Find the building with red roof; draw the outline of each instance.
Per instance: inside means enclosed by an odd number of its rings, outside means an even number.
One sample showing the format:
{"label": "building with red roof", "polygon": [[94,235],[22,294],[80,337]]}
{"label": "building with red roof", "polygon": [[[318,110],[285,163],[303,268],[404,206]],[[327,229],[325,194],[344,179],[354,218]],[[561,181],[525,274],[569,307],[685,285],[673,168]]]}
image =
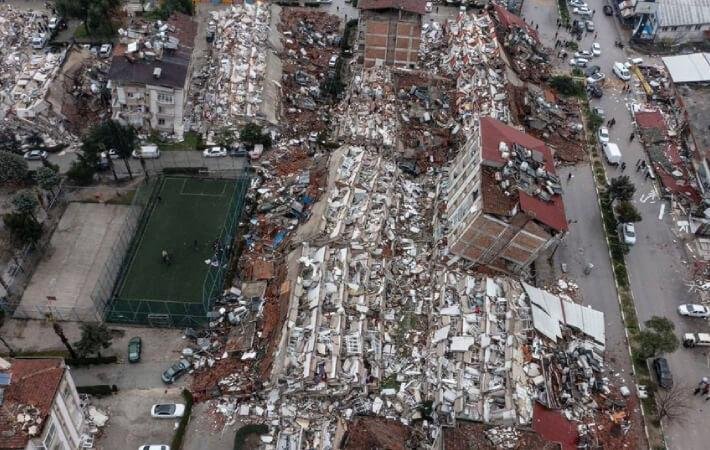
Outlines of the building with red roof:
{"label": "building with red roof", "polygon": [[70,373],[62,358],[23,359],[12,359],[8,361],[0,358],[0,450],[31,450],[43,448],[55,450],[73,450],[79,448],[81,443],[81,432],[85,426],[85,422],[77,391]]}
{"label": "building with red roof", "polygon": [[493,118],[484,117],[454,160],[449,177],[449,191],[447,205],[449,225],[448,243],[450,252],[477,265],[485,265],[507,273],[519,273],[525,270],[543,250],[559,239],[568,228],[562,196],[561,183],[555,172],[552,153],[545,143]]}
{"label": "building with red roof", "polygon": [[426,0],[362,0],[357,4],[361,11],[359,20],[358,39],[358,46],[363,55],[363,62],[365,67],[370,67],[378,63],[393,66],[414,67],[417,63],[421,37],[422,16],[425,12]]}

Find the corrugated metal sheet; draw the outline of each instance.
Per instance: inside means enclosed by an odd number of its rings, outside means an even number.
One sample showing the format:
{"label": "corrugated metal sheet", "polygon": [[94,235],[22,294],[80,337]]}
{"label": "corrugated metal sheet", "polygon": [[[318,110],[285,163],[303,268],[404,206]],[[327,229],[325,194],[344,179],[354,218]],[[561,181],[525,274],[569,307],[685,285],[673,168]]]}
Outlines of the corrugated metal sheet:
{"label": "corrugated metal sheet", "polygon": [[658,2],[657,18],[659,26],[683,26],[710,23],[710,0],[662,0]]}
{"label": "corrugated metal sheet", "polygon": [[604,314],[591,308],[576,304],[568,301],[562,300],[565,320],[568,325],[581,331],[585,334],[591,337],[596,341],[602,344],[605,344],[605,329]]}
{"label": "corrugated metal sheet", "polygon": [[682,83],[703,82],[710,81],[710,53],[693,53],[693,54],[669,56],[662,59],[671,76],[674,83]]}

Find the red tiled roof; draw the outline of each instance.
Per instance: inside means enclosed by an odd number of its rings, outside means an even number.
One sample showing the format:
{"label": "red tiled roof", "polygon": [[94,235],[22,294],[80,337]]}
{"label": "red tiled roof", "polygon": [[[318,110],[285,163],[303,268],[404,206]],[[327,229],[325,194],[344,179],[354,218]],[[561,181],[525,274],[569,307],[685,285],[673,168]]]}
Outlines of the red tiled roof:
{"label": "red tiled roof", "polygon": [[534,37],[539,42],[539,36],[537,31],[523,20],[522,18],[510,12],[502,6],[494,3],[493,8],[495,9],[498,21],[502,25],[507,28],[512,27],[524,28],[528,34]]}
{"label": "red tiled roof", "polygon": [[44,358],[42,359],[14,359],[10,360],[12,367],[3,373],[11,373],[11,383],[4,391],[4,400],[0,410],[0,450],[7,450],[24,449],[29,439],[28,435],[15,426],[16,408],[23,405],[37,407],[41,424],[45,423],[63,376],[65,369],[63,360],[59,358]]}
{"label": "red tiled roof", "polygon": [[[480,122],[482,157],[485,164],[502,167],[506,162],[501,155],[499,148],[500,142],[505,142],[510,149],[514,143],[522,146],[530,150],[539,152],[542,156],[545,168],[548,173],[555,174],[554,164],[551,150],[542,141],[490,117],[483,117]],[[519,190],[519,200],[522,211],[529,215],[539,222],[558,231],[564,231],[568,229],[563,200],[560,195],[554,195],[549,202],[529,195]],[[496,194],[496,189],[488,189],[484,186],[482,192],[485,211],[498,209],[501,197]],[[494,180],[489,179],[488,184],[493,183],[497,186]]]}
{"label": "red tiled roof", "polygon": [[406,11],[422,15],[426,13],[425,4],[426,6],[426,0],[362,0],[358,2],[358,7],[363,10],[395,9]]}
{"label": "red tiled roof", "polygon": [[663,116],[660,111],[655,111],[637,111],[635,114],[635,118],[637,125],[641,128],[654,128],[660,130],[664,132],[668,130]]}

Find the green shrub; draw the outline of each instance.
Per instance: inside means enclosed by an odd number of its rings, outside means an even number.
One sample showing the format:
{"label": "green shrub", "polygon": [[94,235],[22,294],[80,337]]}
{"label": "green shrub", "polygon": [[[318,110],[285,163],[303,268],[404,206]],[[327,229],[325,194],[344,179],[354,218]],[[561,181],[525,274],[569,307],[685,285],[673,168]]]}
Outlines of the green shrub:
{"label": "green shrub", "polygon": [[550,86],[552,87],[563,96],[568,96],[585,97],[585,90],[582,82],[576,80],[569,76],[563,75],[551,77]]}
{"label": "green shrub", "polygon": [[193,397],[190,391],[186,389],[182,389],[182,393],[185,403],[185,412],[178,425],[178,427],[172,440],[170,448],[174,450],[179,450],[182,448],[184,437],[191,414],[191,410],[193,405]]}

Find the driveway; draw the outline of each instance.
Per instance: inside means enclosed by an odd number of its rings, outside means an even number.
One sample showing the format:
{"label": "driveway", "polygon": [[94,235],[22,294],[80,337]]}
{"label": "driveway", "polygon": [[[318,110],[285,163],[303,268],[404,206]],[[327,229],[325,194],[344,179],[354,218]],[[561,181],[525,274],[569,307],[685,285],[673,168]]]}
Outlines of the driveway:
{"label": "driveway", "polygon": [[[590,6],[598,11],[593,18],[597,32],[597,39],[593,33],[585,35],[579,48],[588,49],[594,41],[601,43],[602,56],[593,60],[608,75],[603,98],[592,101],[592,105],[601,107],[606,113],[606,119],[616,118],[616,125],[610,130],[611,140],[619,145],[628,168],[625,172],[637,186],[633,202],[643,217],[643,221],[637,224],[637,242],[626,258],[629,276],[639,318],[642,322],[655,315],[669,318],[675,323],[678,335],[688,331],[708,330],[707,322],[680,318],[676,311],[677,304],[693,301],[686,285],[689,269],[681,243],[673,231],[676,226],[668,202],[659,199],[657,186],[634,169],[637,160],[646,156],[638,140],[628,142],[634,126],[628,107],[631,101],[644,102],[634,79],[632,92],[622,93],[623,84],[611,71],[612,63],[640,55],[626,48],[622,50],[614,46],[615,41],[628,39],[613,17],[604,16],[601,11],[604,2]],[[560,258],[572,258],[575,246],[588,256],[590,248],[600,246],[601,224],[597,217],[592,225],[586,220],[592,220],[581,206],[590,206],[593,198],[588,194],[592,189],[590,165],[586,164],[575,169],[575,177],[565,193],[568,216],[580,222],[574,225],[566,242],[567,250],[560,250]],[[706,448],[710,435],[710,428],[703,426],[707,419],[704,410],[710,407],[698,397],[694,399],[685,421],[664,423],[664,431],[669,448],[686,449]],[[706,351],[698,349],[691,351],[681,348],[668,356],[675,382],[694,386],[701,377],[710,373]],[[548,12],[557,8],[555,0],[526,0],[522,9],[526,20],[539,24],[539,30],[546,41],[554,46],[557,15]],[[585,301],[606,312],[608,349],[617,354],[622,342],[617,340],[620,335],[617,329],[619,314],[606,299],[607,295],[585,296]],[[596,268],[594,278],[601,277],[601,283],[589,285],[596,292],[607,290],[609,265],[607,256],[604,262],[591,259]],[[607,168],[608,177],[621,176],[621,170]],[[659,60],[641,54],[646,63],[660,64]],[[563,30],[557,38],[571,39]],[[594,208],[588,207],[598,216],[598,209],[594,200]],[[665,202],[665,214],[660,216],[661,206]],[[578,278],[583,291],[585,282]]]}

